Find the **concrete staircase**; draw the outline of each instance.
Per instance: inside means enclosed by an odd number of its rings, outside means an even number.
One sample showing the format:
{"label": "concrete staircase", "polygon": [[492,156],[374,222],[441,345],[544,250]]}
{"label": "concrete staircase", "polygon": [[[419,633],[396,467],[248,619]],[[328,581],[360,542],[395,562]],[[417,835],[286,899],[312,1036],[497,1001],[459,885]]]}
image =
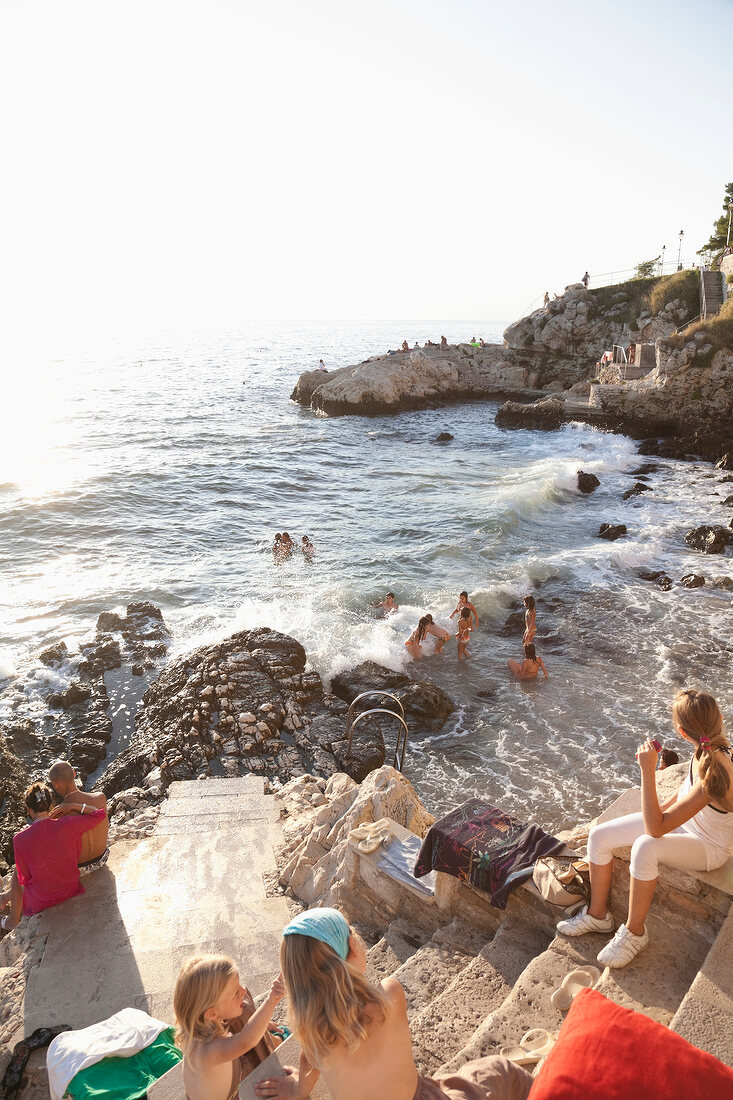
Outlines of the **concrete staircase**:
{"label": "concrete staircase", "polygon": [[701,315],[704,319],[716,315],[720,310],[724,301],[723,274],[719,271],[714,271],[707,269],[701,269]]}

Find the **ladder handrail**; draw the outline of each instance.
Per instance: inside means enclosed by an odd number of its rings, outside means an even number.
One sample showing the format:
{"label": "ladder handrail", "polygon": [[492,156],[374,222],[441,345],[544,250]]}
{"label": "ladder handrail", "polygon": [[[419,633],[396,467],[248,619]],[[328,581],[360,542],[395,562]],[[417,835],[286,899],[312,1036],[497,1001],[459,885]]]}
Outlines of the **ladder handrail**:
{"label": "ladder handrail", "polygon": [[360,700],[370,696],[379,696],[393,700],[400,709],[400,714],[404,719],[404,708],[399,698],[392,693],[382,689],[370,689],[361,693],[354,698],[349,706],[347,714],[347,719],[346,732],[349,733],[353,721],[352,714],[353,709]]}
{"label": "ladder handrail", "polygon": [[402,771],[406,749],[408,731],[405,719],[394,711],[383,708],[374,708],[359,713],[349,727],[349,737],[345,759],[350,758],[354,729],[362,718],[376,714],[385,714],[397,719],[403,729],[398,731],[398,735],[393,757],[393,765],[398,771]]}

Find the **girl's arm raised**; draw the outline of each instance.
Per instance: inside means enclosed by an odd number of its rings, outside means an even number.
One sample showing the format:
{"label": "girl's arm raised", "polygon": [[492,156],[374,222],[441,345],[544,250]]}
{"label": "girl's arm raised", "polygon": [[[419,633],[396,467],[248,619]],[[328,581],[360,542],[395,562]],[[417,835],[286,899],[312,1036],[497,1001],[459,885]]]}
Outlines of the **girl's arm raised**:
{"label": "girl's arm raised", "polygon": [[645,832],[651,837],[661,837],[672,831],[696,815],[710,801],[699,781],[681,798],[677,796],[660,806],[656,786],[655,771],[658,753],[648,739],[638,751],[637,756],[641,772],[641,791],[642,811]]}
{"label": "girl's arm raised", "polygon": [[282,975],[278,977],[273,983],[267,999],[252,1015],[237,1034],[214,1039],[202,1045],[200,1057],[202,1061],[213,1065],[228,1061],[232,1061],[253,1048],[264,1036],[275,1008],[284,995],[285,990]]}

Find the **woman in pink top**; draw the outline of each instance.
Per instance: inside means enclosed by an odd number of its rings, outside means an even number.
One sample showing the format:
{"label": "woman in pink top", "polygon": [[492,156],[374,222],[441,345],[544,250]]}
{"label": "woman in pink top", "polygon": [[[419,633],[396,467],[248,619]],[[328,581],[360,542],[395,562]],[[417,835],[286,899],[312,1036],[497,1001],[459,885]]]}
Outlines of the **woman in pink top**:
{"label": "woman in pink top", "polygon": [[33,822],[14,836],[13,845],[16,865],[9,890],[0,894],[0,910],[10,907],[10,912],[1,919],[0,926],[6,932],[17,926],[22,914],[32,915],[85,891],[81,888],[78,864],[82,834],[100,823],[105,817],[105,810],[90,810],[85,804],[79,804],[79,812],[69,814],[54,821],[48,816],[53,806],[53,792],[45,783],[36,782],[25,793],[25,806]]}

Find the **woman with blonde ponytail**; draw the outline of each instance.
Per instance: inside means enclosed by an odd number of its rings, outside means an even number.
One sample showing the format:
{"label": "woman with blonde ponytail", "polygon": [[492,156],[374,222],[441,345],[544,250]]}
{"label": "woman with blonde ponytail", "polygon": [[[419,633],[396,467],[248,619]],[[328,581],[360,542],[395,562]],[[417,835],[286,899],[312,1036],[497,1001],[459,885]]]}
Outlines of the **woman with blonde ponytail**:
{"label": "woman with blonde ponytail", "polygon": [[614,849],[631,845],[629,909],[626,924],[621,924],[612,940],[597,956],[602,965],[618,968],[626,965],[649,943],[646,921],[658,879],[658,862],[685,870],[709,871],[721,866],[733,855],[733,763],[718,704],[710,694],[694,689],[684,689],[675,696],[672,709],[673,724],[679,737],[695,747],[689,770],[678,792],[660,806],[655,779],[659,743],[648,740],[636,751],[641,773],[641,813],[616,819],[590,829],[588,845],[592,901],[574,917],[560,922],[556,930],[568,937],[613,930],[614,920],[606,908],[611,884]]}
{"label": "woman with blonde ponytail", "polygon": [[316,908],[302,913],[284,929],[280,958],[288,1002],[288,1022],[302,1047],[300,1068],[286,1067],[284,1076],[260,1080],[255,1086],[256,1094],[269,1100],[306,1100],[322,1072],[332,1100],[448,1100],[526,1100],[533,1078],[520,1067],[502,1057],[489,1057],[467,1064],[458,1076],[427,1078],[419,1076],[413,1060],[405,994],[399,982],[390,977],[375,985],[365,979],[366,949],[338,909]]}

